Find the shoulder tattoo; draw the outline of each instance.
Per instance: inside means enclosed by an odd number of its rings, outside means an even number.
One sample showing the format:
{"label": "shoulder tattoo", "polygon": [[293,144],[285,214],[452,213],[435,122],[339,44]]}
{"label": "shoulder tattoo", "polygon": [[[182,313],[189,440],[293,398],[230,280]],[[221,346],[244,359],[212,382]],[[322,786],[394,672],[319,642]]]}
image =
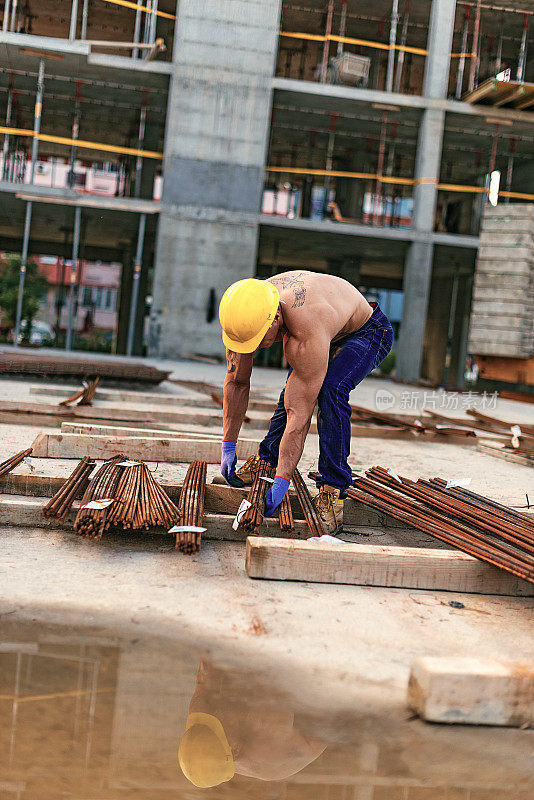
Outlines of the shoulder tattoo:
{"label": "shoulder tattoo", "polygon": [[303,288],[294,288],[294,302],[291,308],[299,307],[303,306],[306,298],[306,288],[302,287]]}

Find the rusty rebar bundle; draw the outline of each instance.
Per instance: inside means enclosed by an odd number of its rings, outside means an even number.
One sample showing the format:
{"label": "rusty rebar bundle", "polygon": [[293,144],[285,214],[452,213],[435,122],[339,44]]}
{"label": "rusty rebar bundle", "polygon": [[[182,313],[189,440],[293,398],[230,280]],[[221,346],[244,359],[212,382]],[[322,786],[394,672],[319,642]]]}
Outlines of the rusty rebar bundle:
{"label": "rusty rebar bundle", "polygon": [[357,478],[354,482],[354,487],[347,490],[349,496],[375,509],[390,515],[451,545],[479,559],[509,572],[520,578],[534,582],[534,526],[531,520],[521,514],[474,493],[456,487],[447,489],[445,482],[439,479],[412,481],[406,478],[392,475],[381,467],[374,467],[366,472],[367,478]]}
{"label": "rusty rebar bundle", "polygon": [[77,392],[73,395],[60,402],[59,405],[69,405],[77,401],[77,405],[81,406],[86,405],[91,405],[99,382],[99,378],[97,375],[94,380],[83,380],[82,389]]}
{"label": "rusty rebar bundle", "polygon": [[293,484],[300,504],[310,531],[311,535],[319,537],[325,534],[324,528],[322,522],[306,485],[298,469],[295,469],[292,478]]}
{"label": "rusty rebar bundle", "polygon": [[10,472],[14,469],[26,458],[32,453],[32,448],[28,448],[28,449],[21,451],[5,461],[0,464],[0,477],[2,477]]}
{"label": "rusty rebar bundle", "polygon": [[291,532],[295,529],[289,494],[288,492],[284,497],[279,507],[279,512],[278,512],[280,528],[282,532]]}
{"label": "rusty rebar bundle", "polygon": [[83,508],[88,502],[114,498],[117,485],[120,479],[122,471],[118,464],[125,459],[120,455],[106,461],[97,471],[85,491],[74,524],[74,530],[79,535],[94,539],[100,539],[102,535],[107,518],[109,506],[101,509],[91,509]]}
{"label": "rusty rebar bundle", "polygon": [[176,524],[179,518],[179,513],[177,508],[151,473],[144,462],[125,466],[119,463],[119,467],[122,471],[113,496],[116,502],[111,506],[105,522],[105,530],[112,526],[120,526],[125,530],[147,530],[154,527],[163,527],[167,529]]}
{"label": "rusty rebar bundle", "polygon": [[59,519],[64,519],[77,496],[84,493],[87,487],[89,481],[89,477],[95,466],[95,462],[89,456],[85,456],[78,464],[72,473],[65,481],[58,491],[41,510],[42,515],[46,517],[51,517]]}
{"label": "rusty rebar bundle", "polygon": [[258,535],[263,518],[264,510],[264,500],[266,492],[269,487],[269,482],[262,479],[266,478],[272,478],[275,469],[265,460],[259,459],[253,482],[250,489],[246,500],[251,504],[240,518],[239,526],[243,528],[254,535]]}
{"label": "rusty rebar bundle", "polygon": [[[179,517],[179,525],[198,528],[202,527],[207,473],[207,462],[196,461],[190,464],[183,484],[178,505]],[[199,552],[201,543],[201,531],[178,531],[176,535],[176,541],[175,548],[188,555]]]}

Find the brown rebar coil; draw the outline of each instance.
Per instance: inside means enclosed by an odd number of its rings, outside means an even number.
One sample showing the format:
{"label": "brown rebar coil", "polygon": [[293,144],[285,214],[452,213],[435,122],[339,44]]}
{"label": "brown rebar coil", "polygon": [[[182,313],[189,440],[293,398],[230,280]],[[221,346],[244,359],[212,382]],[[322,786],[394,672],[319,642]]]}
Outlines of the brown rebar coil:
{"label": "brown rebar coil", "polygon": [[534,583],[534,531],[529,520],[522,519],[520,514],[487,498],[456,487],[447,490],[444,482],[438,479],[413,481],[401,476],[396,477],[380,466],[367,471],[365,478],[356,478],[354,487],[347,490],[348,496],[366,505],[389,515],[477,558],[511,573],[515,576]]}
{"label": "brown rebar coil", "polygon": [[0,464],[0,477],[2,477],[10,472],[18,466],[23,460],[25,458],[31,455],[32,451],[32,448],[28,448],[28,449],[21,451],[5,461]]}
{"label": "brown rebar coil", "polygon": [[266,478],[272,478],[275,470],[266,460],[259,459],[253,482],[246,499],[252,504],[242,515],[239,521],[239,527],[241,527],[253,535],[258,535],[261,524],[263,519],[265,494],[269,487],[269,482],[261,479]]}
{"label": "brown rebar coil", "polygon": [[95,466],[95,462],[89,456],[85,456],[78,464],[72,473],[65,481],[58,491],[43,507],[41,511],[43,516],[61,519],[65,518],[73,503],[77,496],[84,493],[87,487],[89,481],[89,477]]}
{"label": "brown rebar coil", "polygon": [[81,390],[80,390],[73,395],[60,402],[59,405],[66,406],[78,401],[77,405],[81,406],[86,405],[91,405],[99,382],[99,378],[97,375],[94,380],[85,380]]}
{"label": "brown rebar coil", "polygon": [[[202,527],[204,507],[207,471],[207,462],[196,461],[190,464],[183,484],[178,505],[179,521],[179,526],[187,526]],[[176,534],[175,548],[187,555],[195,554],[200,550],[201,542],[201,533],[194,531],[181,531]]]}
{"label": "brown rebar coil", "polygon": [[[122,473],[122,468],[117,465],[125,458],[120,455],[106,461],[97,471],[84,493],[81,503],[81,507],[93,500],[114,498],[116,488]],[[102,535],[110,507],[102,509],[85,509],[80,507],[74,523],[74,529],[77,534],[92,539],[100,539]]]}
{"label": "brown rebar coil", "polygon": [[298,469],[295,469],[292,478],[293,484],[306,521],[311,535],[319,537],[325,534],[322,522],[313,502],[312,498],[304,481]]}
{"label": "brown rebar coil", "polygon": [[281,531],[286,532],[291,532],[295,530],[294,521],[290,502],[289,493],[287,493],[284,497],[279,507],[279,522]]}

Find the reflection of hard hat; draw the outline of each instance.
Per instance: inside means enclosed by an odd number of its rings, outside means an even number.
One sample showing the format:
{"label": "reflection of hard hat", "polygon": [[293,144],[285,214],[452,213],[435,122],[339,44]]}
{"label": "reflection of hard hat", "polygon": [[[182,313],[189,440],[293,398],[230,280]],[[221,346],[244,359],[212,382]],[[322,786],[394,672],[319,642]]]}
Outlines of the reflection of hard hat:
{"label": "reflection of hard hat", "polygon": [[258,347],[274,319],[279,303],[279,292],[271,283],[254,279],[245,279],[232,284],[226,291],[221,300],[219,308],[219,317],[223,332],[223,342],[227,348],[239,353],[252,353]]}
{"label": "reflection of hard hat", "polygon": [[186,724],[186,731],[180,742],[178,753],[179,764],[186,778],[198,788],[209,788],[231,780],[235,773],[233,755],[221,723],[216,717],[205,713],[198,712],[189,714]]}

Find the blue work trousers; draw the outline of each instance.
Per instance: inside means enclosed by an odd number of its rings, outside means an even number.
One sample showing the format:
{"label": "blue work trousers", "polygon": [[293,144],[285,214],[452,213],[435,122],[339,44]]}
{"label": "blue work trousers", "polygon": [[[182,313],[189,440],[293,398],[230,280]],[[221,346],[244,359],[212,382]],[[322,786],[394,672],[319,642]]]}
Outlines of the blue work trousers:
{"label": "blue work trousers", "polygon": [[[350,392],[374,369],[384,360],[392,346],[393,336],[392,325],[376,303],[372,315],[365,325],[357,331],[332,344],[327,372],[318,397],[317,421],[319,440],[319,472],[318,487],[325,484],[344,490],[352,483],[351,469],[348,464],[351,440],[351,409],[349,403]],[[285,386],[281,393],[277,407],[271,419],[269,429],[259,448],[259,456],[277,467],[280,443],[288,420],[284,404]]]}

